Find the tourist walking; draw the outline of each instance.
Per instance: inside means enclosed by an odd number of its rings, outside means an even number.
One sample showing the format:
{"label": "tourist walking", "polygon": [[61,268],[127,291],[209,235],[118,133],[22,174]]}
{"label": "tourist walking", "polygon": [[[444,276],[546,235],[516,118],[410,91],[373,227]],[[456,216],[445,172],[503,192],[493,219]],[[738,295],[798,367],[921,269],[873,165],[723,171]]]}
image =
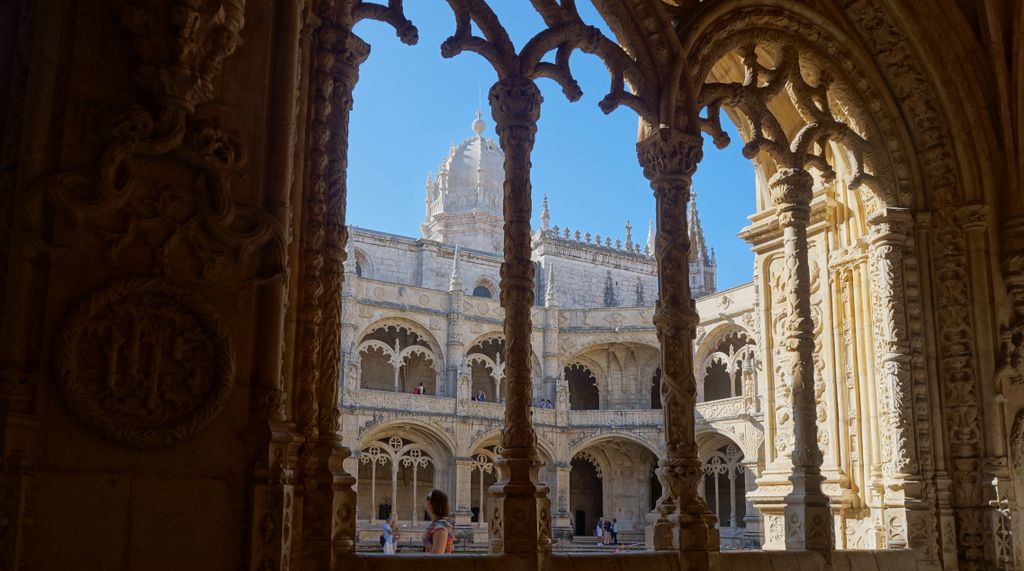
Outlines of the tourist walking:
{"label": "tourist walking", "polygon": [[425,497],[424,508],[431,521],[423,536],[424,551],[428,553],[442,554],[454,552],[454,526],[446,519],[450,512],[448,496],[442,490],[434,489]]}
{"label": "tourist walking", "polygon": [[384,523],[382,536],[383,548],[383,553],[388,554],[394,554],[396,551],[397,529],[397,524],[394,518],[390,517]]}

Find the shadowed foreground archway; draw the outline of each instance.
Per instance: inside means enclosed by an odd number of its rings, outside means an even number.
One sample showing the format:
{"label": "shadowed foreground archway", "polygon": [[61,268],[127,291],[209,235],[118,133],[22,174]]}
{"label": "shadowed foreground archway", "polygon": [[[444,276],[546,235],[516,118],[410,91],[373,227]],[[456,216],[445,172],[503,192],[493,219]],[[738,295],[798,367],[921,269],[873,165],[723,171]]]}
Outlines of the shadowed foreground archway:
{"label": "shadowed foreground archway", "polygon": [[[1024,408],[1024,173],[1020,164],[1021,11],[1018,3],[853,1],[757,4],[739,0],[594,0],[615,38],[583,23],[572,2],[535,1],[543,31],[517,48],[485,0],[451,0],[456,26],[441,55],[482,54],[498,76],[488,98],[505,158],[505,263],[498,289],[504,313],[506,393],[494,513],[485,565],[503,566],[515,554],[525,569],[621,566],[700,569],[753,557],[760,567],[855,566],[861,554],[833,547],[865,547],[878,568],[1008,569],[1022,563],[1019,412]],[[367,18],[391,25],[406,44],[418,39],[399,2],[223,0],[54,3],[14,0],[0,4],[0,292],[0,445],[5,530],[2,568],[328,569],[391,566],[387,558],[356,553],[357,483],[343,461],[363,443],[340,438],[347,418],[339,393],[341,352],[355,349],[353,323],[340,309],[345,290],[348,120],[359,70],[371,52],[353,28]],[[603,110],[628,107],[640,117],[638,156],[657,199],[658,305],[653,319],[660,344],[665,446],[657,471],[665,487],[651,530],[652,554],[584,558],[550,553],[550,503],[532,419],[531,314],[536,311],[531,244],[530,156],[542,103],[536,80],[553,79],[571,100],[580,96],[570,70],[574,52],[597,54],[611,72]],[[721,144],[720,111],[732,114],[758,171],[758,211],[744,235],[758,252],[761,365],[764,371],[765,469],[758,479],[766,545],[790,551],[716,555],[715,516],[698,493],[693,342],[697,322],[688,282],[686,214],[692,176],[704,151],[701,130]],[[426,568],[456,565],[451,559],[416,560]],[[448,381],[456,380],[460,363],[443,363]],[[362,252],[373,274],[382,269],[372,252]],[[436,308],[447,300],[424,294]]]}

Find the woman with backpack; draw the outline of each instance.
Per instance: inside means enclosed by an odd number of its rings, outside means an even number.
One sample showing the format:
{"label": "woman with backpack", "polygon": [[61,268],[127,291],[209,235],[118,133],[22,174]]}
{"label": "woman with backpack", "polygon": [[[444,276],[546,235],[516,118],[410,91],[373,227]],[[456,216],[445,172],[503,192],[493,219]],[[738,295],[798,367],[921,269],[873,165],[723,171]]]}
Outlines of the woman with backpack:
{"label": "woman with backpack", "polygon": [[428,553],[444,554],[454,552],[454,526],[446,519],[450,512],[448,496],[441,490],[433,489],[427,496],[424,502],[424,507],[431,521],[423,536],[424,551]]}

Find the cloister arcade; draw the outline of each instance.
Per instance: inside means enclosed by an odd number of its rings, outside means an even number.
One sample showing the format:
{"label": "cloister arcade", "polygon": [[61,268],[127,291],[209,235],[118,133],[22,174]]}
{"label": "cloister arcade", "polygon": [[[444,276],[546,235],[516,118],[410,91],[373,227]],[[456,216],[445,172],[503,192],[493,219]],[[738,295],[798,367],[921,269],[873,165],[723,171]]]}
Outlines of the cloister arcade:
{"label": "cloister arcade", "polygon": [[[532,0],[540,32],[516,45],[489,0],[448,0],[454,22],[441,57],[482,57],[497,77],[486,98],[504,160],[501,281],[483,298],[453,270],[449,288],[385,283],[381,260],[353,250],[346,218],[349,122],[361,69],[373,65],[364,21],[375,19],[409,45],[420,39],[400,0],[13,1],[0,3],[0,292],[0,505],[3,521],[0,566],[6,569],[302,569],[590,570],[604,568],[696,571],[770,569],[1020,569],[1024,554],[1024,168],[1021,163],[1024,15],[1020,2],[853,0],[592,0],[605,29],[587,23],[573,0]],[[637,114],[636,157],[655,196],[656,305],[578,310],[539,290],[533,254],[531,160],[544,98],[537,83],[554,81],[570,101],[581,97],[572,65],[577,57],[599,58],[610,74],[601,110]],[[706,152],[738,144],[756,171],[756,210],[740,234],[756,254],[750,286],[694,300],[689,277],[688,211],[693,176]],[[572,533],[570,469],[619,446],[646,470],[653,454],[662,488],[647,529],[651,553],[583,556],[553,552],[553,541]],[[471,490],[479,446],[501,446],[485,532],[489,555],[402,559],[356,552],[358,523],[382,514],[383,489],[397,515],[418,518],[411,486],[445,485],[455,498],[456,526],[473,534]],[[633,409],[573,410],[564,371],[582,351],[614,344],[658,346],[658,367],[636,378],[657,386],[660,410],[639,390]],[[491,402],[473,402],[468,349],[499,330],[505,344]],[[725,518],[746,536],[756,527],[764,550],[725,553]],[[742,327],[755,345],[713,332],[725,324]],[[739,129],[735,143],[722,128],[723,112]],[[612,484],[602,466],[602,511]],[[749,506],[736,507],[741,474]],[[426,396],[407,391],[434,378]],[[556,404],[549,410],[532,406],[540,395]],[[451,248],[435,243],[437,256],[452,260]],[[604,372],[585,362],[600,388]]]}

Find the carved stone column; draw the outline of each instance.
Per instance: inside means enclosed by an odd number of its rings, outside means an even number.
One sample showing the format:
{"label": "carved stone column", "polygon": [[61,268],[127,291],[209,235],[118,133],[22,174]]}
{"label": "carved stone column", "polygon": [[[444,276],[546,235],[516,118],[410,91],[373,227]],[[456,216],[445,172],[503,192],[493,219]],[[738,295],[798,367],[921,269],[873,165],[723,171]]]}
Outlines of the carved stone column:
{"label": "carved stone column", "polygon": [[788,310],[788,318],[782,343],[789,355],[788,370],[792,384],[794,428],[793,469],[790,479],[792,490],[785,500],[786,549],[803,549],[821,552],[829,560],[834,543],[832,521],[828,498],[822,490],[823,477],[821,471],[823,456],[818,444],[814,384],[814,327],[812,319],[807,237],[813,181],[812,176],[804,169],[782,168],[769,181],[771,198],[782,226],[786,272],[785,288]]}
{"label": "carved stone column", "polygon": [[868,220],[872,224],[868,256],[871,262],[874,318],[877,325],[875,339],[876,355],[880,377],[877,382],[881,421],[880,434],[886,484],[885,493],[887,544],[889,548],[912,548],[921,557],[932,561],[936,556],[935,531],[929,504],[923,500],[924,490],[916,453],[917,448],[912,419],[912,358],[907,319],[902,293],[905,289],[904,261],[905,249],[912,221],[908,210],[889,208],[873,214]]}
{"label": "carved stone column", "polygon": [[658,267],[659,292],[654,319],[661,350],[661,396],[665,420],[667,456],[659,461],[658,476],[665,490],[658,507],[660,516],[654,527],[653,548],[661,550],[672,549],[674,523],[678,522],[678,547],[689,569],[706,569],[710,564],[709,553],[719,550],[718,532],[714,527],[716,519],[698,493],[698,484],[703,473],[695,437],[695,413],[697,394],[693,360],[693,345],[698,319],[689,284],[689,257],[690,245],[686,211],[690,198],[691,178],[702,155],[702,140],[700,136],[662,128],[637,144],[638,158],[655,194],[657,229],[655,251]]}
{"label": "carved stone column", "polygon": [[743,520],[745,524],[743,546],[747,549],[756,549],[760,548],[763,542],[761,524],[761,519],[755,507],[749,498],[751,493],[757,490],[756,479],[760,471],[760,469],[756,461],[743,463],[744,492],[745,512]]}
{"label": "carved stone column", "polygon": [[448,295],[448,310],[446,318],[446,326],[445,375],[444,382],[436,393],[440,396],[445,395],[455,396],[460,402],[471,396],[459,393],[459,369],[463,366],[465,359],[465,350],[461,335],[463,314],[462,309],[463,286],[460,268],[459,252],[458,245],[454,255]]}
{"label": "carved stone column", "polygon": [[500,303],[505,312],[504,333],[506,341],[506,399],[505,422],[501,437],[502,453],[497,461],[502,478],[491,487],[496,509],[490,518],[490,547],[492,552],[531,554],[550,552],[550,508],[547,485],[536,483],[541,465],[531,415],[532,389],[531,366],[531,310],[534,304],[534,266],[532,260],[530,219],[532,210],[530,171],[530,160],[543,98],[533,82],[520,76],[498,80],[489,90],[489,101],[500,145],[505,155],[504,208],[505,229],[504,244],[504,261],[501,266]]}
{"label": "carved stone column", "polygon": [[553,537],[560,541],[571,541],[574,531],[571,521],[570,494],[571,464],[557,463],[555,467],[555,488],[554,493],[556,500],[553,516]]}
{"label": "carved stone column", "polygon": [[347,151],[349,115],[352,107],[352,92],[358,77],[358,67],[369,55],[369,47],[352,33],[350,28],[325,20],[316,31],[314,37],[314,60],[319,72],[313,79],[314,99],[312,112],[315,118],[310,132],[311,170],[307,188],[303,253],[303,295],[300,302],[300,368],[297,382],[297,424],[305,439],[302,449],[302,550],[301,569],[306,570],[327,570],[333,568],[336,558],[355,551],[355,479],[344,470],[343,463],[352,453],[342,445],[338,396],[341,358],[341,301],[348,234],[345,222]]}
{"label": "carved stone column", "polygon": [[[459,540],[465,538],[471,541],[473,533],[471,520],[472,516],[471,508],[473,491],[472,486],[472,475],[474,468],[474,462],[472,458],[464,457],[454,458],[455,469],[454,494],[451,505],[453,520]],[[481,505],[481,516],[483,510]]]}

